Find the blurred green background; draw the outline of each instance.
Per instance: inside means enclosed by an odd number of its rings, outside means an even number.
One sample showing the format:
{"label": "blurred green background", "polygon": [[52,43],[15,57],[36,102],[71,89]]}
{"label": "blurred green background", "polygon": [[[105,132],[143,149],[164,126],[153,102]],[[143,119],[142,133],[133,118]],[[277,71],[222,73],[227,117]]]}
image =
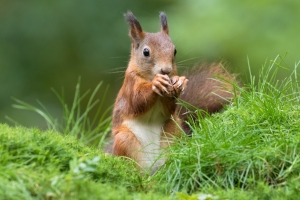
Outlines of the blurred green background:
{"label": "blurred green background", "polygon": [[249,57],[252,70],[257,75],[258,71],[266,60],[274,59],[278,54],[285,56],[283,66],[291,68],[300,60],[299,48],[300,14],[300,1],[290,0],[241,1],[237,0],[146,0],[142,1],[136,0],[112,0],[108,1],[100,0],[51,0],[46,1],[34,0],[0,0],[0,122],[10,123],[4,116],[8,116],[24,125],[29,126],[46,127],[44,121],[34,113],[18,110],[10,107],[14,103],[11,96],[37,106],[36,99],[40,100],[54,116],[59,116],[62,109],[58,100],[50,88],[60,91],[64,88],[66,99],[71,105],[74,96],[75,88],[79,76],[81,76],[82,91],[95,88],[102,79],[106,85],[110,85],[110,89],[106,99],[106,106],[113,104],[115,97],[122,82],[123,75],[129,58],[130,46],[127,23],[123,20],[123,13],[130,9],[136,16],[145,30],[152,33],[159,30],[158,11],[165,11],[168,17],[170,35],[178,50],[177,59],[181,69],[202,61],[226,60],[232,70],[239,73],[243,79],[248,73],[247,57]]}

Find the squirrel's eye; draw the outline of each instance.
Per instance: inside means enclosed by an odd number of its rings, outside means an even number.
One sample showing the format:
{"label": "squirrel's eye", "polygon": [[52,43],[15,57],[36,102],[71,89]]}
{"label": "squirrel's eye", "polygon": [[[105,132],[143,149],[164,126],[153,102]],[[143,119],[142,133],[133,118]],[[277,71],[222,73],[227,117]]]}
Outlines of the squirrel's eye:
{"label": "squirrel's eye", "polygon": [[145,48],[143,51],[143,55],[147,57],[150,56],[150,52],[148,48]]}
{"label": "squirrel's eye", "polygon": [[174,57],[177,53],[177,50],[175,48],[174,53]]}

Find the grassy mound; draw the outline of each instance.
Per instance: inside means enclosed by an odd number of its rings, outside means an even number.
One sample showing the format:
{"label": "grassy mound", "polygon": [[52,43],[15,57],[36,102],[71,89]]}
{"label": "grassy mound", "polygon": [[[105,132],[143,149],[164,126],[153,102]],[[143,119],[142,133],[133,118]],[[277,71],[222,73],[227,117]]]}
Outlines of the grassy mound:
{"label": "grassy mound", "polygon": [[[263,68],[257,81],[250,73],[250,83],[243,88],[240,95],[223,112],[203,118],[200,112],[198,119],[189,123],[194,133],[192,137],[184,136],[168,149],[168,162],[152,176],[140,175],[131,161],[105,154],[98,148],[102,143],[101,134],[107,134],[107,121],[104,117],[100,120],[106,129],[94,129],[99,134],[97,145],[89,142],[93,134],[89,134],[86,140],[85,136],[85,112],[77,118],[73,118],[76,109],[77,101],[70,111],[65,106],[66,116],[67,126],[73,130],[69,135],[67,131],[63,131],[63,135],[58,133],[56,126],[51,127],[57,131],[43,131],[21,127],[12,128],[6,125],[0,125],[0,196],[4,199],[179,199],[183,200],[212,199],[297,199],[300,191],[300,122],[300,89],[297,78],[297,66],[290,76],[282,81],[276,81],[276,75],[281,66],[275,61]],[[22,109],[27,108],[36,111],[49,118],[37,109],[20,102]],[[50,124],[56,120],[45,120]]]}
{"label": "grassy mound", "polygon": [[[203,118],[199,114],[199,120],[189,122],[193,131],[192,138],[182,137],[173,148],[171,146],[168,164],[156,175],[161,184],[165,183],[165,191],[185,191],[189,193],[213,191],[214,194],[222,193],[222,197],[232,198],[232,193],[223,191],[235,191],[244,195],[241,199],[252,199],[258,190],[258,197],[266,195],[277,199],[279,194],[291,198],[299,192],[300,159],[299,155],[300,149],[300,88],[298,83],[296,70],[287,78],[281,82],[276,80],[277,69],[275,61],[269,66],[263,68],[258,82],[254,84],[254,78],[251,76],[251,84],[241,94],[231,106],[227,107],[225,112]],[[292,192],[294,189],[297,193]]]}
{"label": "grassy mound", "polygon": [[[144,199],[152,199],[152,195],[139,193],[143,189],[143,185],[141,177],[130,161],[126,161],[103,153],[97,149],[90,148],[78,142],[75,138],[68,136],[64,136],[52,131],[43,132],[36,129],[29,129],[22,127],[11,128],[2,124],[0,128],[0,197],[4,199],[126,199],[130,199],[134,197],[130,192],[134,192],[136,197],[140,196]],[[155,198],[159,198],[156,194]]]}

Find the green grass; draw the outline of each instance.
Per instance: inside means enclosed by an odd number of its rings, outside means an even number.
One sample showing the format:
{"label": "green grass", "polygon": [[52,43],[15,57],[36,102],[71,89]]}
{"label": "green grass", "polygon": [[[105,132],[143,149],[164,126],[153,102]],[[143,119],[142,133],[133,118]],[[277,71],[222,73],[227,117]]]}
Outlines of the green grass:
{"label": "green grass", "polygon": [[181,199],[185,200],[192,199],[297,199],[300,191],[300,121],[300,89],[297,77],[297,69],[298,63],[285,80],[277,81],[276,74],[283,70],[279,58],[269,64],[264,65],[258,78],[253,77],[250,70],[249,83],[241,90],[241,95],[236,98],[233,103],[225,108],[224,112],[203,118],[200,114],[196,121],[189,120],[193,133],[192,137],[184,136],[168,149],[168,162],[152,176],[140,175],[131,161],[104,154],[102,150],[93,145],[79,141],[77,135],[67,133],[61,134],[55,131],[43,131],[21,127],[9,127],[5,125],[0,125],[0,196],[6,199]]}
{"label": "green grass", "polygon": [[155,195],[150,193],[146,195],[143,191],[147,190],[144,185],[144,181],[130,161],[114,157],[110,155],[106,155],[98,149],[91,148],[84,145],[71,136],[62,136],[61,134],[51,131],[43,132],[36,129],[29,129],[22,127],[18,127],[12,128],[6,125],[0,125],[0,199],[131,199],[139,196],[143,199],[152,199],[163,198],[158,194]]}
{"label": "green grass", "polygon": [[[71,106],[67,104],[65,98],[64,92],[63,88],[60,95],[56,90],[52,89],[52,90],[57,97],[60,102],[62,106],[62,116],[60,120],[52,116],[45,106],[38,100],[39,107],[32,105],[15,98],[12,99],[17,103],[12,106],[18,109],[32,111],[41,116],[45,121],[47,125],[48,129],[56,131],[67,135],[71,135],[75,137],[83,143],[99,147],[103,146],[105,137],[106,137],[110,130],[111,118],[110,114],[113,106],[111,106],[105,109],[103,107],[104,100],[108,90],[108,86],[101,94],[97,94],[103,83],[104,82],[100,82],[92,92],[91,95],[89,90],[82,94],[80,89],[81,85],[81,79],[79,78],[77,84],[73,102]],[[87,104],[82,109],[82,101],[86,98],[88,98]],[[96,110],[95,114],[91,116],[90,112],[92,109]],[[19,124],[11,119],[7,117],[8,119],[16,124]],[[95,99],[96,95],[101,97],[101,99]]]}
{"label": "green grass", "polygon": [[[166,183],[164,191],[184,191],[191,193],[209,190],[224,191],[243,191],[251,193],[261,184],[273,189],[269,192],[281,191],[285,188],[294,187],[294,182],[298,182],[300,175],[300,159],[299,155],[300,149],[300,97],[296,69],[292,71],[291,76],[280,82],[276,80],[277,71],[282,67],[275,61],[262,68],[258,82],[254,85],[254,77],[250,77],[251,81],[234,103],[226,108],[225,112],[208,117],[190,122],[194,134],[191,138],[183,137],[170,149],[169,162],[156,175],[160,184]],[[296,192],[299,192],[298,183]]]}

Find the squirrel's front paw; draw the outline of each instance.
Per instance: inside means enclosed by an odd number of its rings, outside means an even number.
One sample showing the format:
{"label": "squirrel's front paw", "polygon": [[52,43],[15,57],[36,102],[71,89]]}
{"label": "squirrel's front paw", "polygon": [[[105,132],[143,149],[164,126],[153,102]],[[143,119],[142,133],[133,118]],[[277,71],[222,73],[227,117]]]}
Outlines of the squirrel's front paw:
{"label": "squirrel's front paw", "polygon": [[172,88],[172,85],[170,79],[167,75],[157,74],[154,78],[152,82],[152,90],[156,93],[161,96],[170,96],[170,88]]}
{"label": "squirrel's front paw", "polygon": [[183,93],[187,85],[188,81],[188,79],[184,76],[178,77],[180,76],[172,76],[170,80],[173,86],[172,85],[173,89],[172,92],[171,92],[174,97],[178,97],[181,93]]}

